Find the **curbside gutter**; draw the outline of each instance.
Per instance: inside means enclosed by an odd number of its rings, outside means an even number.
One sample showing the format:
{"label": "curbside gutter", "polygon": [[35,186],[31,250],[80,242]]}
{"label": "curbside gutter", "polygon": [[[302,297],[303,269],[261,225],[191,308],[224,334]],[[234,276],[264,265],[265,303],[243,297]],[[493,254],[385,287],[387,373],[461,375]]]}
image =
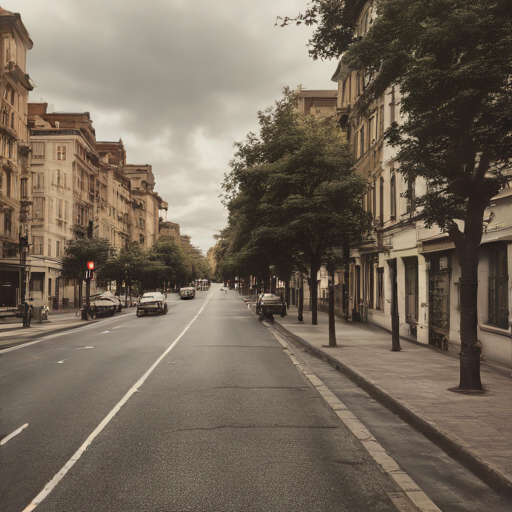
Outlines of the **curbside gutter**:
{"label": "curbside gutter", "polygon": [[289,331],[276,321],[272,326],[278,331],[292,341],[298,343],[314,356],[327,362],[388,409],[444,451],[448,455],[467,469],[503,497],[512,501],[512,481],[493,466],[484,461],[469,450],[453,437],[408,408],[405,404],[395,398],[361,373],[353,369]]}

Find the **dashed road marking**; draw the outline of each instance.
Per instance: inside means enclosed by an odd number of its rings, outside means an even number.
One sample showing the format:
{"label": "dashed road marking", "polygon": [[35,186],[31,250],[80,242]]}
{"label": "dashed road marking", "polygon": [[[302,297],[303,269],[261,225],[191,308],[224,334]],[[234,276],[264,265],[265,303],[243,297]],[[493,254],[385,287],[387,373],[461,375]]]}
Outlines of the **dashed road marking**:
{"label": "dashed road marking", "polygon": [[11,439],[17,435],[23,430],[28,427],[29,424],[27,423],[22,426],[15,431],[10,434],[2,439],[0,442],[0,446],[5,444]]}

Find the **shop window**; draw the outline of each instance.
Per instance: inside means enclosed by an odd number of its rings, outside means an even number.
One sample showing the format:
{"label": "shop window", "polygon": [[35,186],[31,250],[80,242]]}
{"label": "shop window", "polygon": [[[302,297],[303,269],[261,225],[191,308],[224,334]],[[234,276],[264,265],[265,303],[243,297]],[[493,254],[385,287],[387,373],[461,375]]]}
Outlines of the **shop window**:
{"label": "shop window", "polygon": [[490,257],[489,290],[489,316],[488,323],[499,328],[508,329],[509,325],[508,298],[508,276],[507,253],[507,245],[498,245],[491,248]]}

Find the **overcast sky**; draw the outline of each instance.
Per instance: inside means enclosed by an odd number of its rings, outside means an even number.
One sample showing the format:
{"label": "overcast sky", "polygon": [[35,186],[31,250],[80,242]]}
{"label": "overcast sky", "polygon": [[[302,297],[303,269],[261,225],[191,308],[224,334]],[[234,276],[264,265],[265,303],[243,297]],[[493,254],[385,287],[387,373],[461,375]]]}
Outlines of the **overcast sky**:
{"label": "overcast sky", "polygon": [[28,54],[27,72],[36,85],[29,101],[46,101],[55,111],[90,112],[98,140],[124,140],[128,164],[152,164],[156,180],[156,190],[169,205],[167,220],[181,224],[181,233],[191,236],[193,243],[205,252],[216,243],[212,237],[226,225],[227,213],[219,200],[220,186],[234,152],[233,143],[244,139],[249,131],[258,131],[256,112],[271,105],[281,97],[283,87],[296,88],[299,84],[308,89],[335,89],[336,85],[330,79],[336,68],[336,62],[316,62],[309,58],[306,46],[311,30],[305,27],[274,27],[276,16],[294,15],[304,9],[307,0],[18,0],[0,0],[0,6],[12,12],[19,12],[35,46]]}

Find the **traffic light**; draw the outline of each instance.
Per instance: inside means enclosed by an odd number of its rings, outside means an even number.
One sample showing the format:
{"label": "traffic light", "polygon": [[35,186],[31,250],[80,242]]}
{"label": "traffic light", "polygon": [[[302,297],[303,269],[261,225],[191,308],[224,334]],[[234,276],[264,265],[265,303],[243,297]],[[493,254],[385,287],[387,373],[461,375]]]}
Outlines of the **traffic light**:
{"label": "traffic light", "polygon": [[95,266],[93,261],[89,261],[88,263],[87,261],[86,279],[92,279],[93,277],[94,270]]}

